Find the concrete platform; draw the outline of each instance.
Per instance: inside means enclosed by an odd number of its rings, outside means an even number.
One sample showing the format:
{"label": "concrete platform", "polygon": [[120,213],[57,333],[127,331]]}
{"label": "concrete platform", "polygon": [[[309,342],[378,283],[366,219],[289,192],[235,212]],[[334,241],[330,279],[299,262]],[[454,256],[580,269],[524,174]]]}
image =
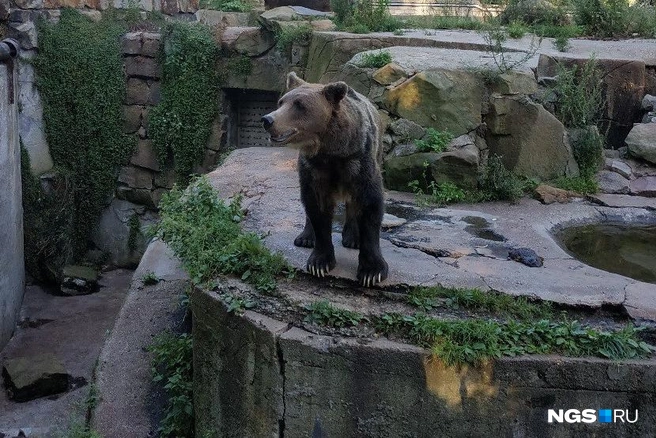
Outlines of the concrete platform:
{"label": "concrete platform", "polygon": [[[656,216],[650,208],[624,207],[606,207],[581,199],[568,204],[544,205],[535,200],[523,199],[515,206],[506,202],[460,205],[450,208],[418,208],[410,194],[392,192],[387,195],[387,211],[408,221],[402,225],[388,229],[382,234],[381,247],[390,267],[390,276],[380,287],[399,285],[440,285],[450,287],[475,287],[485,290],[490,289],[514,295],[533,296],[563,304],[597,307],[607,304],[622,306],[634,317],[656,320],[656,285],[645,283],[588,266],[572,257],[553,238],[553,232],[563,226],[612,220],[655,222]],[[293,246],[293,240],[302,229],[304,221],[296,170],[296,151],[285,148],[251,148],[234,151],[221,167],[209,175],[211,183],[225,198],[240,192],[244,197],[243,205],[248,211],[244,226],[265,235],[265,243],[272,250],[281,252],[293,266],[303,270],[311,250]],[[329,275],[354,281],[357,265],[357,251],[343,248],[340,243],[340,234],[336,232],[332,235],[336,250],[337,266]],[[540,268],[529,267],[508,258],[508,248],[531,247],[545,262]],[[490,233],[497,241],[481,230]]]}

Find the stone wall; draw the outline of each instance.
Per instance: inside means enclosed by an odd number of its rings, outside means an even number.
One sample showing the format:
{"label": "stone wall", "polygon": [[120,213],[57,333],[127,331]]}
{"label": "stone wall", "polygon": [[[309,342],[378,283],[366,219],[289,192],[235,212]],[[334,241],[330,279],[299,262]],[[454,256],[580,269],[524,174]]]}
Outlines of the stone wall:
{"label": "stone wall", "polygon": [[18,49],[17,44],[10,40],[3,40],[0,44],[0,221],[1,225],[0,234],[0,350],[4,347],[14,331],[23,297],[25,282],[24,274],[21,166],[21,158],[18,134],[18,73],[15,59]]}
{"label": "stone wall", "polygon": [[[595,359],[571,359],[534,356],[494,360],[480,366],[446,366],[421,348],[384,339],[339,338],[315,334],[252,311],[239,315],[227,311],[218,294],[240,286],[231,284],[218,292],[195,291],[192,298],[194,349],[194,402],[197,435],[211,437],[362,437],[479,437],[493,432],[499,436],[532,437],[562,437],[601,436],[608,437],[653,436],[656,430],[653,418],[656,412],[653,362],[647,361],[617,362]],[[631,424],[551,424],[547,423],[547,411],[551,409],[627,409],[639,411],[639,422]]]}

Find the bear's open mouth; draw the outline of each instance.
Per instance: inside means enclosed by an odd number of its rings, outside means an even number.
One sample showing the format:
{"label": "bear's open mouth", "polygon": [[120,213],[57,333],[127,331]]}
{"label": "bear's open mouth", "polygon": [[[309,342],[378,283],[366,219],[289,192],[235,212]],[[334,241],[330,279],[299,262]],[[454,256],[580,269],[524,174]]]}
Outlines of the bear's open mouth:
{"label": "bear's open mouth", "polygon": [[297,133],[297,129],[290,129],[290,130],[278,136],[272,136],[270,137],[272,142],[277,143],[284,143],[288,141],[290,139]]}

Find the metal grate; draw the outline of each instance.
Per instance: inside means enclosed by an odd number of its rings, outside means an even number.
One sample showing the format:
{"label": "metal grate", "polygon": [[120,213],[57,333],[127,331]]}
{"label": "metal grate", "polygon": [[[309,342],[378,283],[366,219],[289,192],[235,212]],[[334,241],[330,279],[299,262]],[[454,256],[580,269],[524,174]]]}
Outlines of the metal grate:
{"label": "metal grate", "polygon": [[236,96],[237,117],[238,147],[243,148],[258,146],[270,146],[269,137],[262,126],[261,117],[270,112],[276,110],[277,94],[269,92],[246,91]]}

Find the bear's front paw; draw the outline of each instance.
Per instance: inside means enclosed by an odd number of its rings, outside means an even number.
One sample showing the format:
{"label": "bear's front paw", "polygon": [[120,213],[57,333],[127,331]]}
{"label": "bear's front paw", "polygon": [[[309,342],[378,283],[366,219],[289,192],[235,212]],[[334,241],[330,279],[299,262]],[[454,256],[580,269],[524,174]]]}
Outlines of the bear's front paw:
{"label": "bear's front paw", "polygon": [[361,285],[365,287],[370,287],[386,279],[388,275],[388,263],[381,257],[376,257],[366,260],[360,260],[357,273],[357,278]]}
{"label": "bear's front paw", "polygon": [[331,270],[336,266],[336,260],[333,253],[321,253],[314,250],[310,256],[307,262],[306,268],[308,272],[314,276],[322,278]]}

